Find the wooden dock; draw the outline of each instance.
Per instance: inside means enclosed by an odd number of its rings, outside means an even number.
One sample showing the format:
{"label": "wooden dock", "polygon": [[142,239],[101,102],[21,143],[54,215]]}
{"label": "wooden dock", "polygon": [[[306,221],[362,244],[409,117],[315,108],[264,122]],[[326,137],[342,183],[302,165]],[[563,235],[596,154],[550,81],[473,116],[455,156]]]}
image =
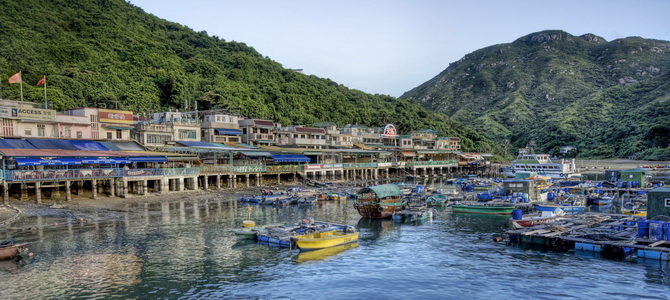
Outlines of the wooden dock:
{"label": "wooden dock", "polygon": [[600,253],[603,258],[620,259],[633,255],[647,259],[670,260],[670,241],[638,238],[638,231],[637,222],[641,217],[627,215],[587,213],[549,223],[506,232],[511,244],[531,244],[540,245],[555,251],[588,251]]}

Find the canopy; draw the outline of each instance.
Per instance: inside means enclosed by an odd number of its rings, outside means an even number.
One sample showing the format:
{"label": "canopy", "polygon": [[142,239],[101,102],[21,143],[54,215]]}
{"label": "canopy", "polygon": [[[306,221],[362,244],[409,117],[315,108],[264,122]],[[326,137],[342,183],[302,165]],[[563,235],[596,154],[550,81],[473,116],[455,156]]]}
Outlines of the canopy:
{"label": "canopy", "polygon": [[268,152],[262,151],[241,151],[239,152],[248,157],[270,157],[273,155]]}
{"label": "canopy", "polygon": [[138,156],[136,157],[128,157],[128,160],[132,162],[167,162],[167,158],[163,156]]}
{"label": "canopy", "polygon": [[53,157],[55,158],[47,157],[35,157],[31,158],[13,158],[18,163],[16,164],[20,166],[49,165],[79,165],[82,163],[80,160],[69,158],[63,158]]}
{"label": "canopy", "polygon": [[242,131],[238,129],[228,129],[218,128],[214,128],[214,129],[218,135],[242,135]]}
{"label": "canopy", "polygon": [[296,155],[290,154],[292,155],[271,155],[272,159],[276,162],[280,163],[281,162],[310,162],[311,160],[310,158],[304,155]]}
{"label": "canopy", "polygon": [[407,157],[415,157],[416,155],[417,154],[411,151],[402,151],[400,152],[402,156]]}
{"label": "canopy", "polygon": [[377,196],[378,198],[382,198],[401,195],[402,193],[400,189],[397,185],[393,184],[385,184],[383,185],[371,186],[360,190],[359,193],[369,193],[370,191],[374,192]]}
{"label": "canopy", "polygon": [[125,158],[119,157],[89,157],[87,158],[83,158],[82,157],[81,162],[85,164],[128,164],[132,163],[131,161]]}

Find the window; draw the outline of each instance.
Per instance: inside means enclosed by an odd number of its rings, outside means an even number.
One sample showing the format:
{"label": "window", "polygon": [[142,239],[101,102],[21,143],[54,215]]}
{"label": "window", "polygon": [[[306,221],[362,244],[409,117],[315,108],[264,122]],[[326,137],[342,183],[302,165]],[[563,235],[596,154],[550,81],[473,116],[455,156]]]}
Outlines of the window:
{"label": "window", "polygon": [[38,136],[43,137],[45,136],[45,125],[39,124],[37,126],[38,132]]}
{"label": "window", "polygon": [[196,139],[197,135],[195,130],[178,129],[180,130],[178,131],[180,140],[183,139]]}
{"label": "window", "polygon": [[116,138],[119,139],[123,139],[122,130],[118,129],[116,131]]}
{"label": "window", "polygon": [[31,136],[32,134],[32,130],[28,128],[26,128],[24,134],[25,132],[25,136]]}
{"label": "window", "polygon": [[67,138],[71,138],[71,126],[64,126],[63,137]]}
{"label": "window", "polygon": [[83,135],[82,131],[76,131],[76,138],[77,138],[81,139],[83,136]]}
{"label": "window", "polygon": [[112,132],[107,132],[107,139],[110,140],[112,139]]}
{"label": "window", "polygon": [[167,142],[172,140],[172,136],[170,135],[150,134],[146,134],[146,139],[148,144],[155,144],[162,145],[166,143]]}

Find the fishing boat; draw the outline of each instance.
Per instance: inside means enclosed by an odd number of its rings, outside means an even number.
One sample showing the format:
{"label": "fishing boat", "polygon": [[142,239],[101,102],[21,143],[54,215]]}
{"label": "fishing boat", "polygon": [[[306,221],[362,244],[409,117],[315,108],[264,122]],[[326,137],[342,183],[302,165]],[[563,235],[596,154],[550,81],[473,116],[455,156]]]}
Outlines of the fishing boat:
{"label": "fishing boat", "polygon": [[394,222],[422,222],[426,220],[431,219],[433,214],[433,209],[424,207],[422,208],[410,208],[395,212],[392,218]]}
{"label": "fishing boat", "polygon": [[317,203],[317,198],[314,196],[307,196],[309,197],[304,197],[298,198],[297,203],[299,205],[303,205],[305,206],[314,205],[316,201]]}
{"label": "fishing boat", "polygon": [[562,159],[560,163],[554,163],[548,154],[521,154],[512,162],[512,173],[529,172],[533,172],[541,175],[548,176],[554,179],[567,178],[569,175],[577,173],[576,163],[574,159],[570,160],[570,161]]}
{"label": "fishing boat", "polygon": [[25,247],[28,243],[14,244],[14,241],[8,240],[1,243],[0,244],[0,260],[11,259],[19,256],[26,249]]}
{"label": "fishing boat", "polygon": [[314,250],[337,246],[354,242],[357,242],[359,237],[359,233],[354,226],[348,226],[343,230],[336,230],[320,232],[309,233],[301,235],[292,236],[291,241],[301,250]]}
{"label": "fishing boat", "polygon": [[276,226],[268,226],[257,231],[257,239],[258,243],[287,248],[294,248],[295,244],[291,239],[293,236],[302,235],[320,232],[337,231],[346,231],[349,226],[345,225],[318,221],[314,221],[306,218],[297,224]]}
{"label": "fishing boat", "polygon": [[394,213],[403,209],[405,202],[402,197],[403,196],[402,192],[398,186],[394,184],[383,184],[364,188],[358,191],[355,197],[354,206],[361,216],[371,218],[390,218]]}
{"label": "fishing boat", "polygon": [[543,211],[538,215],[529,216],[525,216],[520,219],[512,219],[512,224],[516,229],[520,229],[525,227],[529,227],[533,226],[547,223],[566,218],[564,213],[561,209],[557,209],[554,211]]}
{"label": "fishing boat", "polygon": [[461,205],[456,205],[452,206],[453,212],[456,213],[465,213],[486,214],[507,215],[512,213],[516,206],[491,205],[467,205],[463,204]]}
{"label": "fishing boat", "polygon": [[602,208],[608,208],[612,206],[613,204],[614,196],[605,195],[597,194],[593,194],[587,198],[587,204],[589,204],[593,206],[598,206]]}

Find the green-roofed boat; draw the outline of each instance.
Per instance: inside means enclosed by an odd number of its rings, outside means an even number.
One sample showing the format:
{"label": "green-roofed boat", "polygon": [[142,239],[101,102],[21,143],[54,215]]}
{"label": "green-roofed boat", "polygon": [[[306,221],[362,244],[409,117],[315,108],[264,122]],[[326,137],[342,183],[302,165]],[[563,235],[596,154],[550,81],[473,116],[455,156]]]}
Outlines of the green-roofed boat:
{"label": "green-roofed boat", "polygon": [[357,192],[354,206],[361,216],[369,218],[391,218],[394,213],[403,209],[405,205],[402,192],[398,186],[394,184],[385,184],[383,185],[379,185],[367,187],[362,189]]}
{"label": "green-roofed boat", "polygon": [[506,215],[510,215],[515,208],[514,206],[507,206],[485,205],[453,205],[452,208],[454,213],[468,213],[485,214]]}

